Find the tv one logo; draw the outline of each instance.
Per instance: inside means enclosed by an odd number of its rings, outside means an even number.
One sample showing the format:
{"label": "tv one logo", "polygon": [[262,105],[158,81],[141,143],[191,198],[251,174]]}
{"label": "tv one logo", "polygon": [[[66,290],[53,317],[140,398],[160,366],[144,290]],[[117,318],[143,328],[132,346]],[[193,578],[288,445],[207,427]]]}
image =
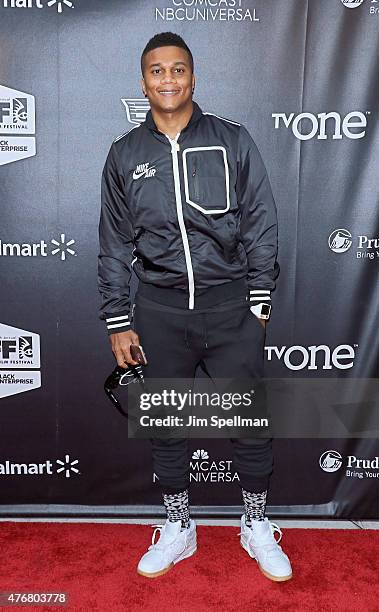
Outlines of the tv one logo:
{"label": "tv one logo", "polygon": [[296,345],[289,347],[283,346],[279,347],[275,346],[265,346],[268,361],[273,361],[275,358],[283,362],[287,369],[295,371],[305,369],[312,370],[316,370],[321,369],[326,370],[330,370],[334,368],[341,370],[352,368],[354,364],[355,353],[355,349],[358,345],[341,344],[332,349],[327,345],[314,345],[307,347]]}
{"label": "tv one logo", "polygon": [[[295,113],[271,113],[274,120],[274,129],[290,128],[294,136],[298,139],[304,141],[316,138],[320,140],[332,139],[335,140],[345,137],[349,139],[359,139],[364,137],[366,133],[368,111],[365,113],[358,111],[351,111],[344,118],[337,112],[322,112],[316,115],[306,112],[295,115]],[[359,131],[352,131],[353,129]]]}

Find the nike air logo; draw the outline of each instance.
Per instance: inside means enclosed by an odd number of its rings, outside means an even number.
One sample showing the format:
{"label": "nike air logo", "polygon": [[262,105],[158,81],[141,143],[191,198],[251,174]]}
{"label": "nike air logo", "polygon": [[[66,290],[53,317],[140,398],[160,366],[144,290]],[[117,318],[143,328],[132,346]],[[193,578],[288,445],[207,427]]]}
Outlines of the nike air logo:
{"label": "nike air logo", "polygon": [[156,171],[156,167],[149,167],[149,162],[141,164],[140,165],[139,163],[133,173],[133,179],[136,180],[144,176],[147,178],[155,176]]}

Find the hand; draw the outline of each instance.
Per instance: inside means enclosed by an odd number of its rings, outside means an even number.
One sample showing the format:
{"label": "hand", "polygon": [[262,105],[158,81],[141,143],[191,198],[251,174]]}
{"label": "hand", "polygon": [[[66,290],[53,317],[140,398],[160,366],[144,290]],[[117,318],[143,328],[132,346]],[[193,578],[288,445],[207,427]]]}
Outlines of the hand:
{"label": "hand", "polygon": [[133,344],[139,345],[140,343],[137,333],[130,329],[130,330],[122,332],[118,332],[114,333],[109,336],[111,343],[113,353],[116,359],[119,366],[127,369],[127,364],[134,365],[139,365],[138,362],[133,360],[130,353],[130,345]]}

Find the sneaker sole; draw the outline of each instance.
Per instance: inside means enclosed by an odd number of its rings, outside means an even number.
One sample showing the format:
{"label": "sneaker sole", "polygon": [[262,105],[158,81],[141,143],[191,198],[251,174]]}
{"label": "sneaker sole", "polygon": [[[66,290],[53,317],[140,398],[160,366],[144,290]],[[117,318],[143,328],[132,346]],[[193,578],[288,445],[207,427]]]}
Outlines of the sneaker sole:
{"label": "sneaker sole", "polygon": [[265,575],[265,576],[273,581],[278,582],[287,581],[291,579],[293,575],[292,572],[290,575],[286,576],[280,576],[280,577],[272,575],[261,567],[261,566],[258,561],[257,563],[259,568],[263,575]]}
{"label": "sneaker sole", "polygon": [[258,566],[263,575],[273,581],[278,582],[286,581],[290,580],[293,576],[292,572],[290,575],[284,576],[275,576],[264,570],[255,557],[250,554],[249,550],[245,547],[243,543],[241,541],[241,546],[247,553],[251,558],[256,560]]}
{"label": "sneaker sole", "polygon": [[156,572],[152,573],[143,572],[142,570],[137,569],[137,573],[145,577],[151,578],[155,578],[161,576],[165,574],[169,571],[179,562],[185,559],[190,557],[197,551],[197,547],[193,548],[195,549],[191,549],[174,561],[172,562],[165,568]]}

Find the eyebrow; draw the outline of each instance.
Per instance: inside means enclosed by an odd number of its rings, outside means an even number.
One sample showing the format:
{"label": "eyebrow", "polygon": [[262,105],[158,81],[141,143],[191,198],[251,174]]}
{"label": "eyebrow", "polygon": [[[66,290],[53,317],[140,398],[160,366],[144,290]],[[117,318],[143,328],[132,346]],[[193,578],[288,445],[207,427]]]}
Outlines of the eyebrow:
{"label": "eyebrow", "polygon": [[[160,66],[163,64],[160,62],[156,62],[149,65],[149,68],[151,68],[155,66]],[[173,65],[175,66],[179,64],[187,65],[186,62],[182,61],[175,61]]]}

